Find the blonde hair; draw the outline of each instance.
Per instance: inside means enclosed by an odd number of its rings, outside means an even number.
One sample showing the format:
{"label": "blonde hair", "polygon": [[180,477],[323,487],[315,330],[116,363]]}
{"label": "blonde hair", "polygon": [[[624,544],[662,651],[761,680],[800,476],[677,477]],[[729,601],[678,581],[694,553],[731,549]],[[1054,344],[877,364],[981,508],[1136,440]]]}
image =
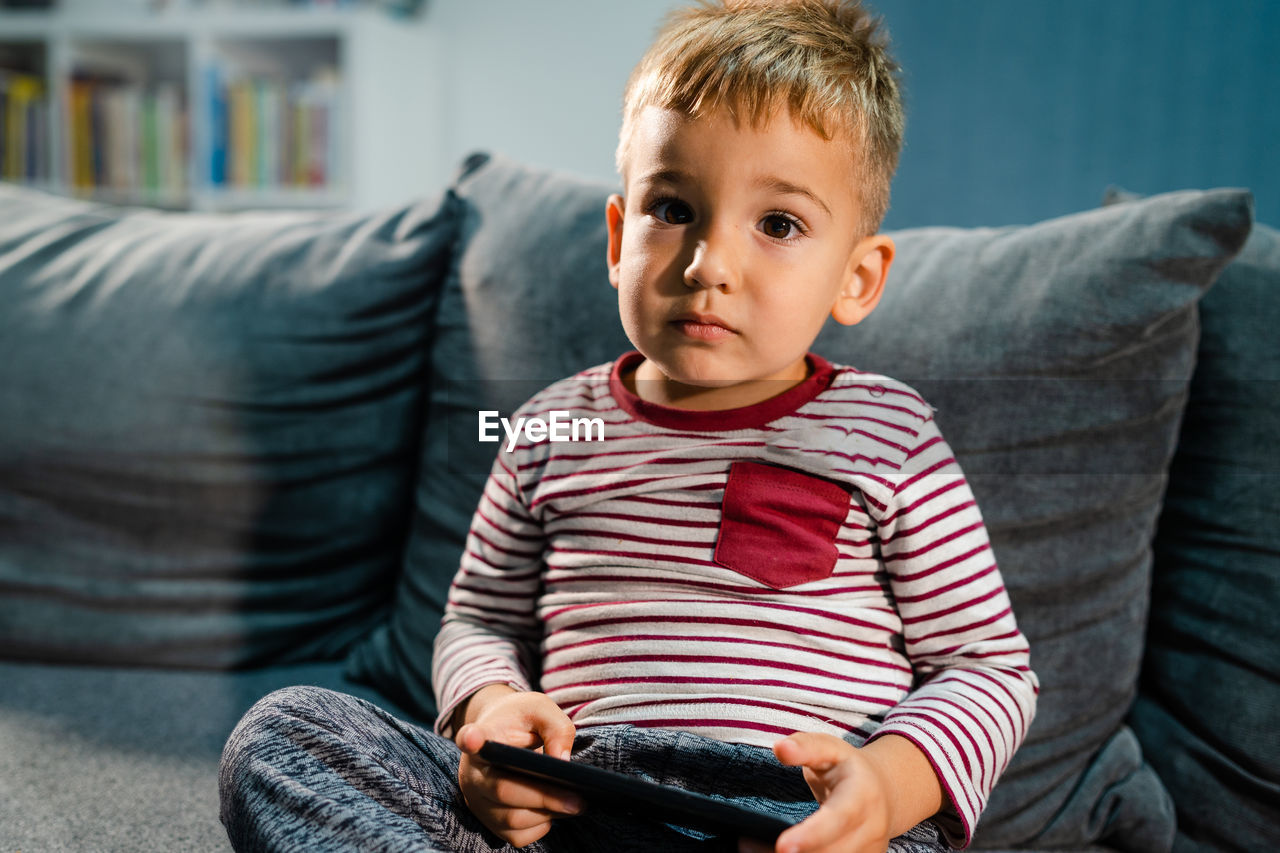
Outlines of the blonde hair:
{"label": "blonde hair", "polygon": [[672,13],[627,82],[623,104],[623,120],[617,153],[617,169],[623,177],[633,124],[643,108],[651,106],[678,111],[695,118],[724,107],[735,119],[758,127],[785,106],[793,118],[807,125],[825,139],[844,138],[850,145],[863,208],[863,233],[875,233],[888,209],[890,183],[898,161],[905,124],[895,64],[879,24],[856,0],[705,0],[698,5]]}

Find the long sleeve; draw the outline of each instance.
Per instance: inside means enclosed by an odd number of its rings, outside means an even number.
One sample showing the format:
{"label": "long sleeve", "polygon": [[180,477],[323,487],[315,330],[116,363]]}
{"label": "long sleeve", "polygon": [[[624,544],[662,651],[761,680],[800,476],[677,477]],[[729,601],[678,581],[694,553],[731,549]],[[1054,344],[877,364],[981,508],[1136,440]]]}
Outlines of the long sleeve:
{"label": "long sleeve", "polygon": [[1017,626],[975,499],[952,453],[931,418],[924,423],[879,522],[881,551],[903,627],[905,651],[915,670],[916,687],[907,698],[892,709],[871,739],[891,733],[907,737],[928,756],[952,806],[937,817],[951,844],[966,847],[993,786],[1025,736],[1034,714],[1038,683],[1029,665],[1029,646]]}
{"label": "long sleeve", "polygon": [[440,713],[435,727],[444,733],[458,704],[476,690],[488,684],[501,683],[526,691],[536,682],[538,646],[543,632],[536,614],[536,600],[541,583],[545,534],[527,509],[515,469],[517,455],[499,451],[472,521],[460,567],[451,586],[441,630],[436,640],[433,677]]}

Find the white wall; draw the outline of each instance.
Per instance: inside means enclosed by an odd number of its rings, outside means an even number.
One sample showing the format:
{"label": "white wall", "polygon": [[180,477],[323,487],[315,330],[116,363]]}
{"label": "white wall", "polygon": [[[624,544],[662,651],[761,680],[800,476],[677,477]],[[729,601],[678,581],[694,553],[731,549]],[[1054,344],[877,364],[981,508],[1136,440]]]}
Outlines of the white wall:
{"label": "white wall", "polygon": [[379,121],[355,127],[357,150],[378,152],[361,166],[357,204],[364,208],[400,202],[446,186],[462,157],[478,149],[501,152],[528,164],[553,168],[604,181],[616,181],[613,157],[620,117],[621,97],[626,78],[649,44],[664,14],[682,0],[429,0],[422,16],[405,25],[409,30],[394,48],[400,70],[394,75],[364,75],[373,90],[357,89],[354,98],[392,111],[399,131],[389,134]]}

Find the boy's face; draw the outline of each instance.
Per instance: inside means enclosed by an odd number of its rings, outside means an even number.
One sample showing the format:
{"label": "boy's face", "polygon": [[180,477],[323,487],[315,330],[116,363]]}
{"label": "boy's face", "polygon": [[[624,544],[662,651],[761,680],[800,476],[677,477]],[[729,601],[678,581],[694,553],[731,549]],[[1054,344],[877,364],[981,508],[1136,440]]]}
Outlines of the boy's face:
{"label": "boy's face", "polygon": [[864,236],[859,232],[861,210],[847,143],[826,139],[782,113],[760,128],[737,124],[724,110],[698,119],[650,106],[635,119],[625,165],[627,199],[611,197],[608,207],[610,281],[618,291],[624,331],[646,359],[635,375],[640,397],[686,408],[720,409],[752,404],[782,392],[806,378],[805,355],[829,313],[845,325],[861,321],[876,305],[894,252],[892,240],[882,235]]}

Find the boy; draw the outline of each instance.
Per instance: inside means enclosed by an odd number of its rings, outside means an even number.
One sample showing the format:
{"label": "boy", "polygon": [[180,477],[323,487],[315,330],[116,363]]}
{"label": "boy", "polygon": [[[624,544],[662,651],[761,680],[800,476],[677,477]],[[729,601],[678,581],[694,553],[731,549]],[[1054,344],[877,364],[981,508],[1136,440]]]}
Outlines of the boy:
{"label": "boy", "polygon": [[[589,761],[806,819],[778,838],[776,850],[934,850],[967,843],[986,798],[1031,723],[1037,687],[972,495],[922,399],[901,383],[828,363],[807,352],[826,317],[857,324],[876,306],[895,252],[891,239],[877,234],[901,140],[901,116],[892,64],[862,9],[832,0],[703,5],[673,19],[628,82],[618,160],[626,194],[607,201],[609,275],[634,353],[554,384],[517,413],[545,419],[553,410],[606,420],[603,445],[522,441],[498,455],[475,518],[437,643],[434,680],[442,711],[433,736],[356,701],[309,690],[263,700],[233,736],[224,765],[224,821],[240,849],[282,846],[298,831],[309,850],[377,840],[393,849],[488,849],[493,839],[556,850],[720,849],[739,840],[707,838],[639,818],[593,815],[571,794],[502,773],[475,755],[486,739],[532,747]],[[250,780],[247,767],[267,754],[293,786]]]}

